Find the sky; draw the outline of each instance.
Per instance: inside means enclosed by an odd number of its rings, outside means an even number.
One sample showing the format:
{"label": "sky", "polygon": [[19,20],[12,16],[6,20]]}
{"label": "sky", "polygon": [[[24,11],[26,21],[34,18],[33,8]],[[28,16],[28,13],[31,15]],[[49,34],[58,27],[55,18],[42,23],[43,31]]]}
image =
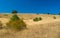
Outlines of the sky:
{"label": "sky", "polygon": [[60,13],[60,0],[0,0],[0,13],[11,13],[13,11],[11,10],[16,10],[20,13],[45,13],[43,14],[47,13],[56,14]]}

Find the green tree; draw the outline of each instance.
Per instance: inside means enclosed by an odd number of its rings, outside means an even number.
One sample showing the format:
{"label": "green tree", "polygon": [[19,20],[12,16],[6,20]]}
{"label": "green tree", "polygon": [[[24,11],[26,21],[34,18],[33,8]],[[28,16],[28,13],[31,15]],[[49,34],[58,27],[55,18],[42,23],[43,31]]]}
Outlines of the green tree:
{"label": "green tree", "polygon": [[49,15],[51,13],[48,12],[47,14]]}
{"label": "green tree", "polygon": [[60,15],[60,13],[57,14]]}
{"label": "green tree", "polygon": [[11,17],[10,21],[20,20],[20,18],[15,14]]}
{"label": "green tree", "polygon": [[9,29],[16,30],[18,31],[23,29],[26,28],[26,24],[24,23],[22,19],[20,19],[15,13],[11,18],[9,22],[8,24],[7,22],[7,26]]}
{"label": "green tree", "polygon": [[15,9],[14,11],[13,9],[12,14],[17,14],[18,13]]}

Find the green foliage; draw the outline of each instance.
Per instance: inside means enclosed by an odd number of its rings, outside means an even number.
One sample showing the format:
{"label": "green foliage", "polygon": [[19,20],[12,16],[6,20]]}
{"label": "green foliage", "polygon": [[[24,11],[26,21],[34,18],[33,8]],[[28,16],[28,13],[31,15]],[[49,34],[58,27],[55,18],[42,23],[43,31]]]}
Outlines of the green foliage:
{"label": "green foliage", "polygon": [[2,26],[1,20],[0,22],[0,29],[4,28]]}
{"label": "green foliage", "polygon": [[39,13],[35,13],[38,15],[39,15]]}
{"label": "green foliage", "polygon": [[40,18],[39,16],[39,20],[42,20],[41,16]]}
{"label": "green foliage", "polygon": [[37,17],[32,20],[34,21],[39,21],[43,19],[40,17],[37,18]]}
{"label": "green foliage", "polygon": [[49,15],[51,13],[46,13]]}
{"label": "green foliage", "polygon": [[38,21],[38,18],[34,18],[33,21]]}
{"label": "green foliage", "polygon": [[8,16],[8,14],[4,14],[4,16]]}
{"label": "green foliage", "polygon": [[14,14],[18,13],[15,9],[14,11],[13,9],[12,14]]}
{"label": "green foliage", "polygon": [[57,14],[60,15],[60,13]]}
{"label": "green foliage", "polygon": [[10,21],[20,20],[18,16],[15,14],[11,17]]}
{"label": "green foliage", "polygon": [[4,14],[4,16],[2,17],[7,18],[8,16],[8,14]]}
{"label": "green foliage", "polygon": [[56,19],[55,15],[53,18]]}
{"label": "green foliage", "polygon": [[18,31],[23,29],[26,28],[26,24],[22,21],[24,20],[18,19],[20,18],[16,15],[13,15],[10,21],[9,22],[8,24],[7,22],[7,27],[13,30],[17,30]]}

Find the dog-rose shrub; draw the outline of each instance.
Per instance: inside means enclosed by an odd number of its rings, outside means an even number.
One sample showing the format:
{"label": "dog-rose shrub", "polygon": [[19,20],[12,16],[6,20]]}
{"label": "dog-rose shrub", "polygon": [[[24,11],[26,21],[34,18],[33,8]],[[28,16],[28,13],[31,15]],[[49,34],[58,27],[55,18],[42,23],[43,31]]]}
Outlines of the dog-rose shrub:
{"label": "dog-rose shrub", "polygon": [[32,20],[34,21],[39,21],[43,19],[41,17],[37,17]]}
{"label": "dog-rose shrub", "polygon": [[10,29],[14,30],[18,30],[18,31],[26,28],[26,25],[23,20],[19,18],[15,13],[11,18],[9,22],[7,23],[7,27]]}

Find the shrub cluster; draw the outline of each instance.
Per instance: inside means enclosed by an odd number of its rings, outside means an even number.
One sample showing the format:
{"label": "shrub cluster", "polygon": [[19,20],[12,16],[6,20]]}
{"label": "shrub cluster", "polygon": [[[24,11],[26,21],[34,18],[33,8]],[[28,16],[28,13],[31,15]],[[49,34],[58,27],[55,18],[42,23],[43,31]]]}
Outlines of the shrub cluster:
{"label": "shrub cluster", "polygon": [[32,20],[34,21],[39,21],[43,19],[41,17],[37,17]]}
{"label": "shrub cluster", "polygon": [[8,24],[7,22],[7,27],[13,30],[18,30],[18,31],[23,29],[26,28],[26,24],[22,21],[24,20],[19,19],[19,17],[18,16],[14,14],[10,20]]}
{"label": "shrub cluster", "polygon": [[55,18],[57,17],[53,16],[54,19],[57,19]]}

